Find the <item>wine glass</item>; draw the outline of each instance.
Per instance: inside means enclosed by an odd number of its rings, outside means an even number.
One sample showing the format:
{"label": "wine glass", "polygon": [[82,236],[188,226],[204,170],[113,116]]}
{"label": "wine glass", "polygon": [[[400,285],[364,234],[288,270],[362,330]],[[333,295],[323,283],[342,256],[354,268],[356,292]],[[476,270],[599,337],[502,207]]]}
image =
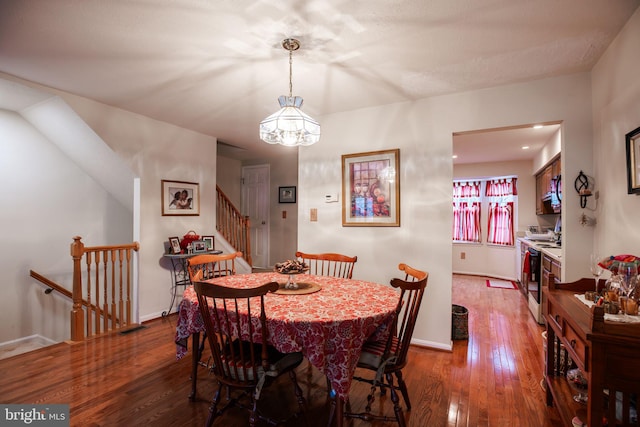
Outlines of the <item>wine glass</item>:
{"label": "wine glass", "polygon": [[625,296],[629,297],[635,289],[637,283],[638,269],[636,262],[625,262],[620,265],[619,269],[619,273],[622,277],[623,291],[625,292]]}
{"label": "wine glass", "polygon": [[586,404],[588,400],[588,396],[587,391],[588,387],[588,383],[586,378],[583,374],[580,369],[576,368],[568,371],[566,375],[570,388],[574,390],[577,394],[573,396],[573,400],[579,403]]}
{"label": "wine glass", "polygon": [[599,279],[603,272],[603,267],[599,264],[601,259],[599,255],[593,252],[590,257],[590,268],[591,272],[595,279],[595,291],[598,295],[598,287]]}

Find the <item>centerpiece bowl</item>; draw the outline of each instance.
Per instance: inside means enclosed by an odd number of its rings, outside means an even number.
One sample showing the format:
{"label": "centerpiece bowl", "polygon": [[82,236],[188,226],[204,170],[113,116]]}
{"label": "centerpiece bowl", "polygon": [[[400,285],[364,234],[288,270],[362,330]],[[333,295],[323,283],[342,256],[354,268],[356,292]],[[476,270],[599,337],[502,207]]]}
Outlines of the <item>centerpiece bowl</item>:
{"label": "centerpiece bowl", "polygon": [[295,280],[295,275],[305,273],[309,270],[309,266],[303,262],[295,260],[288,260],[281,263],[276,263],[273,270],[279,273],[288,275],[288,280],[284,286],[285,289],[298,289],[298,285]]}

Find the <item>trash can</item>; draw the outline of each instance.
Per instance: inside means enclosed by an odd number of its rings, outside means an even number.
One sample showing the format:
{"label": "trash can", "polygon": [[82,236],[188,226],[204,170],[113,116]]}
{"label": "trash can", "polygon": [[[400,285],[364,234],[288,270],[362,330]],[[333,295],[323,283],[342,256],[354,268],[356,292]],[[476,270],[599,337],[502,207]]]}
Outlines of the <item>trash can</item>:
{"label": "trash can", "polygon": [[468,310],[466,307],[454,304],[452,307],[452,340],[464,340],[468,339]]}

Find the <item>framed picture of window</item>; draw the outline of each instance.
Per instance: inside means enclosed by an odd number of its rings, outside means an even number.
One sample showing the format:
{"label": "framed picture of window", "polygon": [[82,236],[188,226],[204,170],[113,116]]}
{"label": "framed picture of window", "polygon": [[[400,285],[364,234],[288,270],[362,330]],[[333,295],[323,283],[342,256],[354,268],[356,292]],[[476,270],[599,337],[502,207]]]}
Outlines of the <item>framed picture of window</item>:
{"label": "framed picture of window", "polygon": [[211,251],[215,249],[214,240],[214,236],[202,236],[202,240],[204,241],[206,245],[207,251]]}
{"label": "framed picture of window", "polygon": [[296,203],[296,186],[287,186],[285,187],[279,187],[279,203]]}
{"label": "framed picture of window", "polygon": [[171,254],[180,254],[181,252],[180,241],[179,237],[169,237],[169,249]]}
{"label": "framed picture of window", "polygon": [[179,181],[161,180],[162,192],[162,216],[198,216],[200,211],[199,184],[190,182]]}
{"label": "framed picture of window", "polygon": [[400,156],[399,149],[342,155],[342,226],[400,226]]}
{"label": "framed picture of window", "polygon": [[627,174],[628,194],[640,194],[640,127],[639,127],[625,135],[626,143]]}

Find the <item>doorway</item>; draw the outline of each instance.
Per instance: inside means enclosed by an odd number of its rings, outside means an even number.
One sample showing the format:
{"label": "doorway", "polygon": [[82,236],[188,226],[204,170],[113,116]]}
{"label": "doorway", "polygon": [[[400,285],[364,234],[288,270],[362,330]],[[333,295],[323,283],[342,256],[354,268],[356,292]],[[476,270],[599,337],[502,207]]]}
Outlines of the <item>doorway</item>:
{"label": "doorway", "polygon": [[[531,124],[501,128],[483,129],[474,131],[456,132],[452,135],[453,149],[453,176],[455,180],[476,179],[507,176],[517,177],[517,205],[514,212],[514,229],[516,233],[521,232],[529,225],[555,226],[546,224],[554,219],[536,215],[536,165],[545,163],[545,159],[554,157],[561,149],[562,126],[560,121],[546,123],[540,129]],[[452,264],[454,273],[483,274],[517,281],[521,275],[517,267],[515,247],[498,247],[485,244],[476,245],[462,244],[454,244]],[[486,242],[488,214],[485,210],[480,214],[482,242]]]}
{"label": "doorway", "polygon": [[269,214],[270,198],[269,194],[270,182],[270,167],[267,163],[266,165],[246,166],[242,166],[242,209],[245,215],[249,216],[250,224],[250,228],[251,256],[254,267],[265,268],[269,265],[269,244],[270,238],[269,227],[270,221]]}

